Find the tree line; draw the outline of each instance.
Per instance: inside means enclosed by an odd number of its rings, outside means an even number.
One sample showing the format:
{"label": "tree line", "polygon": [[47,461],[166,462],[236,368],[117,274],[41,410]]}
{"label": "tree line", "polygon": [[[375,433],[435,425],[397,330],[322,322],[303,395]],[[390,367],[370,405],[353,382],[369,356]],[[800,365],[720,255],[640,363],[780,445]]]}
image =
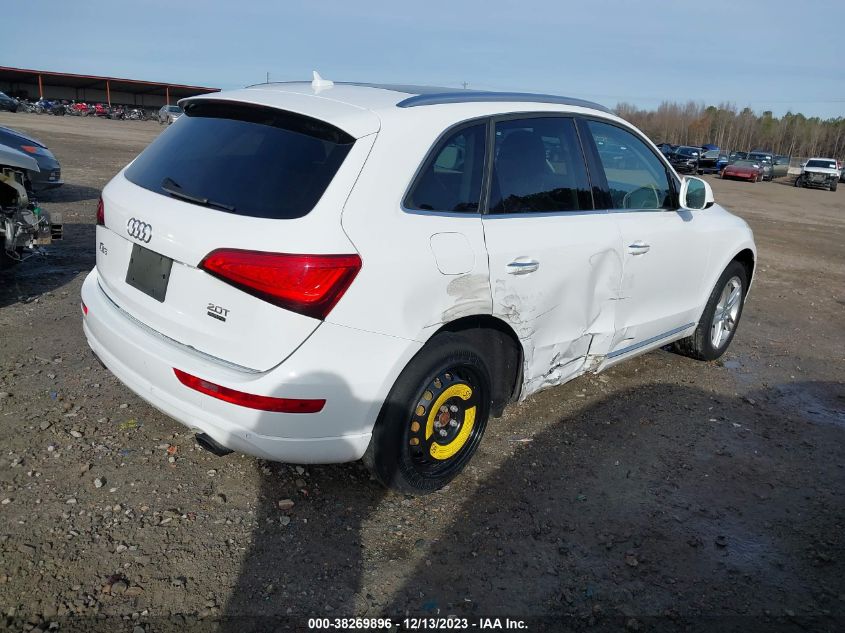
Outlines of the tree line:
{"label": "tree line", "polygon": [[735,151],[767,150],[777,154],[798,157],[818,156],[839,158],[845,155],[845,118],[841,117],[826,119],[807,117],[800,113],[787,112],[782,118],[775,117],[770,110],[758,115],[747,107],[740,110],[733,104],[725,103],[713,107],[690,101],[685,104],[663,101],[656,110],[642,110],[628,103],[617,104],[616,113],[639,128],[655,141],[682,145],[701,146],[705,144],[715,144],[724,150]]}

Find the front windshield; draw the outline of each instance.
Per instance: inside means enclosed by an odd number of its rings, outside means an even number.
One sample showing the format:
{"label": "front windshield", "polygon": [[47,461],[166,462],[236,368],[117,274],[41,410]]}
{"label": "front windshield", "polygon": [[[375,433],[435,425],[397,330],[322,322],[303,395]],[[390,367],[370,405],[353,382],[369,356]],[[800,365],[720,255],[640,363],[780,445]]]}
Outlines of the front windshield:
{"label": "front windshield", "polygon": [[678,151],[679,154],[687,156],[696,156],[700,153],[697,149],[690,147],[681,147]]}
{"label": "front windshield", "polygon": [[836,169],[836,162],[832,161],[814,159],[808,161],[806,165],[808,167],[822,168],[831,169]]}
{"label": "front windshield", "polygon": [[759,167],[758,163],[750,160],[738,160],[733,163],[734,166],[745,167]]}

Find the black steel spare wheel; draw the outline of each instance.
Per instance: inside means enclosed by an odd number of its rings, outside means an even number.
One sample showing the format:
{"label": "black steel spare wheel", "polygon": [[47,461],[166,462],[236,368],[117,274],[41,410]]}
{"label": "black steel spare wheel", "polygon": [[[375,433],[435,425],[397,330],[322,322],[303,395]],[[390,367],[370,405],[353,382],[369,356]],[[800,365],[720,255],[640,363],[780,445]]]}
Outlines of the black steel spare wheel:
{"label": "black steel spare wheel", "polygon": [[463,456],[472,452],[480,439],[483,426],[479,417],[479,395],[481,391],[481,381],[477,373],[470,366],[457,366],[444,371],[429,382],[420,394],[406,430],[406,434],[411,462],[418,473],[425,477],[450,475],[463,467]]}
{"label": "black steel spare wheel", "polygon": [[382,408],[364,461],[384,485],[401,491],[418,494],[434,491],[444,486],[463,470],[477,448],[485,431],[491,408],[491,377],[484,355],[475,342],[459,334],[440,334],[422,349],[401,373]]}

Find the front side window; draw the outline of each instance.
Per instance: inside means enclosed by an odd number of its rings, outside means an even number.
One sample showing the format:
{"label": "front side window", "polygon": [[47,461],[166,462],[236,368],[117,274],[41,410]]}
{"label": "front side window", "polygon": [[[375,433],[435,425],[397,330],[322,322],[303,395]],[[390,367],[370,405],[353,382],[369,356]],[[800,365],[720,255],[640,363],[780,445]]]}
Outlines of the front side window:
{"label": "front side window", "polygon": [[480,203],[486,141],[486,123],[478,123],[460,129],[441,141],[429,156],[404,202],[405,208],[413,210],[452,212],[477,212]]}
{"label": "front side window", "polygon": [[587,124],[596,146],[599,158],[605,174],[614,209],[650,209],[673,208],[672,199],[672,191],[665,166],[647,146],[644,142],[631,133],[619,127],[601,122],[590,120]]}
{"label": "front side window", "polygon": [[590,186],[581,148],[572,118],[559,117],[539,117],[497,122],[495,128],[495,149],[489,210],[494,213],[551,212],[586,210],[593,208]]}

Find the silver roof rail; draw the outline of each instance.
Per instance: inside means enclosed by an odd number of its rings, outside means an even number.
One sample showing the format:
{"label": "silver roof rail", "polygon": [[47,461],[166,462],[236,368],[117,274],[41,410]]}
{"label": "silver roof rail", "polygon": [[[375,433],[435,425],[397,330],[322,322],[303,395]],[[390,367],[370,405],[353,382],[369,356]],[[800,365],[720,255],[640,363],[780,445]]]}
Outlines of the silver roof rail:
{"label": "silver roof rail", "polygon": [[431,105],[458,103],[483,102],[520,102],[543,103],[566,105],[590,108],[608,113],[612,113],[610,109],[596,103],[580,99],[554,95],[514,92],[504,92],[465,90],[450,92],[420,94],[412,96],[397,103],[398,107],[404,108]]}

